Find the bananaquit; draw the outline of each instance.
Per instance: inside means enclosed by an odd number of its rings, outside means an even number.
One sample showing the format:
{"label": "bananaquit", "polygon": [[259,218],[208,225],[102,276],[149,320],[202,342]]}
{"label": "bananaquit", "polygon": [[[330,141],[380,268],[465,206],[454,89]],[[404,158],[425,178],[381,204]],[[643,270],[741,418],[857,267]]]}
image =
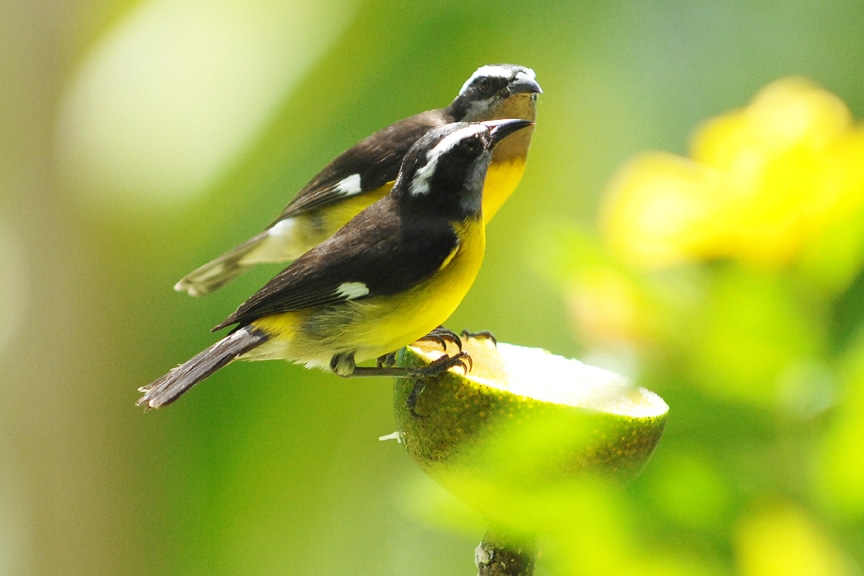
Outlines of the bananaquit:
{"label": "bananaquit", "polygon": [[407,151],[391,193],[364,210],[332,236],[297,259],[239,307],[213,330],[236,325],[226,337],[141,390],[144,394],[137,404],[155,408],[171,403],[191,387],[235,359],[250,360],[285,359],[311,367],[329,369],[341,376],[429,376],[460,363],[467,368],[465,354],[445,356],[427,367],[411,368],[389,366],[359,367],[355,363],[380,358],[421,338],[443,323],[457,307],[473,283],[484,255],[485,235],[482,202],[483,184],[495,145],[506,136],[533,125],[532,121],[512,119],[472,123],[453,123],[426,133]]}
{"label": "bananaquit", "polygon": [[[219,257],[193,271],[175,285],[175,290],[195,296],[202,296],[222,286],[254,264],[283,262],[295,259],[330,236],[364,208],[385,195],[392,186],[404,155],[419,138],[432,129],[454,122],[471,122],[507,118],[534,120],[537,95],[541,92],[532,69],[514,65],[501,64],[481,66],[464,84],[458,95],[448,107],[424,112],[401,120],[373,134],[338,156],[306,185],[267,229]],[[483,199],[484,218],[488,222],[515,189],[523,174],[533,129],[529,128],[510,138],[497,147],[487,174]]]}

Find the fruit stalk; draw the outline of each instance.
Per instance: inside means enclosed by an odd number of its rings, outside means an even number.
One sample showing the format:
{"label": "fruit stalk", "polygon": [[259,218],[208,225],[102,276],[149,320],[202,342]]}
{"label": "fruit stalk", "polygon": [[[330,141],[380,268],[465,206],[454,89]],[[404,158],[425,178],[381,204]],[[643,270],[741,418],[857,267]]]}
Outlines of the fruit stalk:
{"label": "fruit stalk", "polygon": [[534,572],[534,566],[536,554],[536,543],[534,537],[513,538],[499,531],[489,529],[486,533],[482,541],[475,550],[475,563],[478,569],[478,576],[532,576]]}

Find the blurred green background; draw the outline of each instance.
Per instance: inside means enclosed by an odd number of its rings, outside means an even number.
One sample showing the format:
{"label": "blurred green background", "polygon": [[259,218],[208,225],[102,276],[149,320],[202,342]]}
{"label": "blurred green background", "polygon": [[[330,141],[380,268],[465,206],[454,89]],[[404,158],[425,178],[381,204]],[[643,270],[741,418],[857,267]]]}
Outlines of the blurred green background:
{"label": "blurred green background", "polygon": [[[137,389],[214,341],[208,330],[277,270],[256,271],[202,301],[174,293],[170,286],[187,272],[263,228],[317,169],[353,142],[400,117],[448,103],[477,66],[507,61],[533,67],[543,88],[529,166],[521,186],[489,228],[487,257],[479,280],[448,326],[493,330],[500,340],[543,348],[617,369],[661,394],[672,407],[666,434],[646,472],[624,491],[587,505],[579,547],[549,545],[538,573],[697,574],[861,574],[864,561],[863,357],[864,275],[855,266],[848,282],[831,292],[807,290],[806,279],[781,266],[767,270],[728,262],[697,263],[663,273],[659,300],[654,275],[615,264],[647,296],[632,298],[662,330],[648,330],[649,346],[614,333],[598,340],[579,327],[580,260],[611,260],[596,232],[597,209],[613,175],[634,154],[652,148],[685,155],[689,137],[701,122],[748,103],[763,86],[785,75],[806,75],[844,101],[856,119],[864,118],[864,6],[863,2],[568,2],[199,0],[4,2],[0,8],[0,574],[471,574],[473,551],[484,527],[438,492],[395,444],[376,440],[394,429],[388,380],[350,381],[280,363],[234,364],[168,409],[146,415],[134,406]],[[575,549],[592,561],[571,560]]]}

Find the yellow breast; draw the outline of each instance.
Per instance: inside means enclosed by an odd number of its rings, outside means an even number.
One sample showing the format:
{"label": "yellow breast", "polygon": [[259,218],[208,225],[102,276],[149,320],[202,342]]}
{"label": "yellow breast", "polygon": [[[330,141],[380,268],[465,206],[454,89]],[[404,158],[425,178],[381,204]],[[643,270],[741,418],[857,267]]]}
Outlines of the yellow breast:
{"label": "yellow breast", "polygon": [[476,278],[483,259],[485,248],[485,227],[479,219],[458,225],[457,232],[460,238],[460,245],[435,275],[400,296],[372,298],[365,302],[358,302],[372,320],[357,325],[352,331],[357,343],[356,359],[360,361],[375,358],[398,349],[417,340],[445,322],[462,301]]}
{"label": "yellow breast", "polygon": [[508,160],[500,161],[493,161],[488,169],[485,181],[483,195],[483,213],[485,222],[488,223],[494,216],[504,203],[515,190],[522,178],[526,164],[525,157],[517,157]]}

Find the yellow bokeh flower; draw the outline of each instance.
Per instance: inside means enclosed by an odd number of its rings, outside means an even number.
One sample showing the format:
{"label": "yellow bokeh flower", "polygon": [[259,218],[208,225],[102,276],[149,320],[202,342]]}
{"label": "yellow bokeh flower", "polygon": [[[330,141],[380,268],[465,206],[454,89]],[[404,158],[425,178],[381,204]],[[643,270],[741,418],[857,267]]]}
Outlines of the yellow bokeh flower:
{"label": "yellow bokeh flower", "polygon": [[788,576],[839,576],[856,574],[856,570],[842,550],[832,539],[825,529],[804,509],[789,502],[762,505],[746,511],[744,516],[739,522],[733,540],[739,571],[742,576],[770,576],[781,574]]}
{"label": "yellow bokeh flower", "polygon": [[[805,258],[814,246],[836,246],[836,240],[824,241],[836,228],[851,218],[864,216],[864,127],[854,125],[846,105],[832,94],[800,78],[789,78],[776,81],[759,92],[748,106],[708,121],[695,133],[689,159],[658,152],[643,154],[629,162],[614,179],[602,212],[601,226],[606,239],[617,253],[630,262],[653,270],[689,262],[726,258],[768,267],[786,267]],[[861,237],[853,242],[860,257]]]}

